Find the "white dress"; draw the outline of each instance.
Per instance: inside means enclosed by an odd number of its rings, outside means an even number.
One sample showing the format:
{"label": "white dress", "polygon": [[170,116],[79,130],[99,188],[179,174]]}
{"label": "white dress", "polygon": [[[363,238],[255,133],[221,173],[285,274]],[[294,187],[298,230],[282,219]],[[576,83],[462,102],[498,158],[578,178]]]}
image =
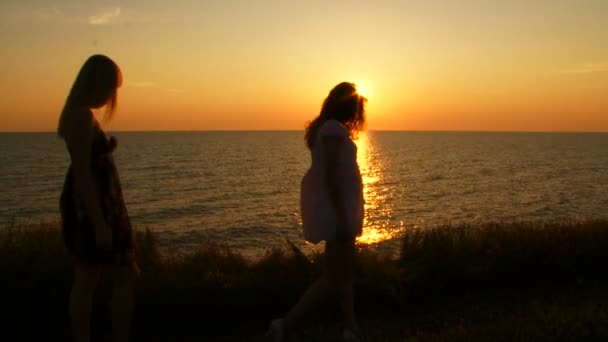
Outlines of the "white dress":
{"label": "white dress", "polygon": [[312,165],[303,178],[301,184],[300,205],[304,236],[305,240],[313,243],[317,243],[323,240],[332,241],[336,239],[336,227],[338,223],[337,214],[328,192],[325,176],[326,170],[324,151],[321,141],[321,137],[328,136],[339,137],[344,139],[338,158],[338,164],[340,175],[340,187],[348,221],[346,225],[354,237],[360,234],[363,225],[364,205],[362,180],[356,158],[357,148],[342,124],[335,120],[329,120],[320,127],[314,144],[311,150]]}

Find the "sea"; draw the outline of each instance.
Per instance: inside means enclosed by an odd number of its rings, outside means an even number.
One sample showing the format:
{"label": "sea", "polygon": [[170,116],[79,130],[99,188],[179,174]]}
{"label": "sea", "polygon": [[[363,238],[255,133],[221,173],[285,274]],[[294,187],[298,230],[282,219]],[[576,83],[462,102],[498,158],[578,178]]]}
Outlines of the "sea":
{"label": "sea", "polygon": [[[412,230],[447,224],[496,222],[581,220],[608,217],[608,133],[464,132],[412,132],[368,131],[357,139],[359,166],[363,175],[366,209],[364,231],[358,242],[385,253],[395,253],[399,248],[400,237]],[[119,140],[115,156],[131,221],[137,230],[152,230],[158,236],[162,249],[192,250],[210,241],[226,245],[247,255],[258,255],[271,248],[285,246],[288,240],[307,251],[321,247],[303,242],[299,212],[299,184],[310,163],[310,156],[301,131],[206,131],[202,132],[108,132]],[[70,160],[64,144],[54,133],[0,133],[0,230],[10,226],[27,226],[59,221],[59,197]]]}

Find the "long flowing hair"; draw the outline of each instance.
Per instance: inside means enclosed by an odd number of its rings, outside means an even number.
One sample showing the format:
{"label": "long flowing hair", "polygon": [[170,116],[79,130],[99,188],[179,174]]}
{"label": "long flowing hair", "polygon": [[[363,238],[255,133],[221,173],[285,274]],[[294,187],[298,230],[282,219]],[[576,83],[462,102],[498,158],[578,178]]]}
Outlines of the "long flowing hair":
{"label": "long flowing hair", "polygon": [[58,136],[63,137],[66,124],[66,120],[68,120],[70,110],[75,106],[83,106],[87,108],[99,108],[106,105],[105,121],[111,120],[114,114],[117,103],[117,90],[122,82],[122,75],[119,67],[113,60],[104,55],[93,55],[87,59],[81,68],[73,84],[60,115],[58,127]]}
{"label": "long flowing hair", "polygon": [[305,131],[305,140],[306,144],[309,149],[313,147],[319,128],[328,120],[334,119],[340,122],[346,129],[352,139],[356,139],[359,132],[365,128],[365,104],[368,100],[358,93],[354,83],[346,82],[342,82],[335,86],[329,93],[323,102],[320,113],[317,117],[308,124]]}

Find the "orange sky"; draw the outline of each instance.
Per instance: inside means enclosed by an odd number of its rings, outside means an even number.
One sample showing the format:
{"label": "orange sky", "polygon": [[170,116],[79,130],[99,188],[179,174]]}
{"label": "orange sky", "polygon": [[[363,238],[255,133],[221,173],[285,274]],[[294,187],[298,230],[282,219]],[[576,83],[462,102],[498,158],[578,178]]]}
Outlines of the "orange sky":
{"label": "orange sky", "polygon": [[106,53],[120,65],[126,79],[119,96],[119,109],[110,129],[121,130],[297,129],[317,114],[321,102],[331,87],[342,80],[358,82],[368,93],[369,129],[416,130],[461,130],[608,131],[608,1],[357,1],[157,1],[145,0],[123,1],[6,1],[0,2],[0,44],[4,47],[0,59],[0,131],[54,131],[57,118],[77,71],[89,54]]}

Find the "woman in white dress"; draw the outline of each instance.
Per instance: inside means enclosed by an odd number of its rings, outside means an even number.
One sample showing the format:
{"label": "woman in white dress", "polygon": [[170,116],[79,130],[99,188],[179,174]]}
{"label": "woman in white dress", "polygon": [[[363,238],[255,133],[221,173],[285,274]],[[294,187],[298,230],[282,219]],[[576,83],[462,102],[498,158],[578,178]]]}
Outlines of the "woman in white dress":
{"label": "woman in white dress", "polygon": [[305,140],[311,154],[312,163],[301,184],[301,209],[304,237],[309,242],[316,243],[326,240],[325,251],[326,262],[324,275],[314,282],[297,303],[284,318],[272,320],[268,334],[275,342],[282,341],[302,317],[330,295],[335,295],[339,301],[342,309],[344,329],[344,340],[349,341],[360,341],[360,331],[355,318],[353,300],[353,282],[356,251],[355,246],[355,237],[360,235],[363,223],[364,208],[362,179],[356,159],[357,149],[353,141],[365,125],[365,98],[357,93],[355,84],[344,82],[334,87],[324,101],[319,115],[306,127]]}

